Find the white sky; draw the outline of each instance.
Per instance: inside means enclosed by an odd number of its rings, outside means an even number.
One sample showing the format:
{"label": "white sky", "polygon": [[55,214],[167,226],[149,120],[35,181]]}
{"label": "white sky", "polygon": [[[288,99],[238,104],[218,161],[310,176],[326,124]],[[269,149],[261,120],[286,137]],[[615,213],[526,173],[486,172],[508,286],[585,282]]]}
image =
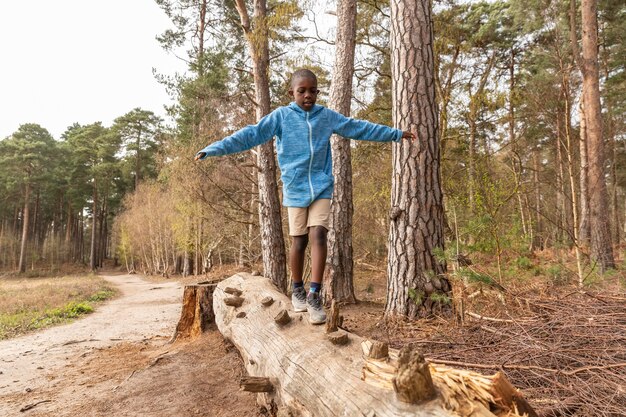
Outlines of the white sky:
{"label": "white sky", "polygon": [[161,116],[165,116],[164,105],[171,102],[162,85],[158,84],[152,74],[153,66],[159,73],[172,75],[176,71],[185,72],[185,63],[162,50],[155,37],[171,26],[170,21],[153,0],[55,0],[4,1],[0,3],[0,139],[10,136],[23,123],[36,123],[47,129],[57,139],[73,123],[87,124],[102,121],[108,127],[115,118],[137,107],[152,111]]}

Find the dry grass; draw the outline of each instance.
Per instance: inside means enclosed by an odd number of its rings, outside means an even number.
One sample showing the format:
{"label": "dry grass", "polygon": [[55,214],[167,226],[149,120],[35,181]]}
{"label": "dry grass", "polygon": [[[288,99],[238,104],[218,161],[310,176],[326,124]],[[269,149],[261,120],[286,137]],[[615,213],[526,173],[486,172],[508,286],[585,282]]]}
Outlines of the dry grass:
{"label": "dry grass", "polygon": [[84,276],[72,276],[37,278],[18,278],[8,277],[0,278],[0,340],[17,336],[38,329],[65,322],[92,311],[94,303],[110,298],[115,294],[114,289],[104,280],[94,274]]}

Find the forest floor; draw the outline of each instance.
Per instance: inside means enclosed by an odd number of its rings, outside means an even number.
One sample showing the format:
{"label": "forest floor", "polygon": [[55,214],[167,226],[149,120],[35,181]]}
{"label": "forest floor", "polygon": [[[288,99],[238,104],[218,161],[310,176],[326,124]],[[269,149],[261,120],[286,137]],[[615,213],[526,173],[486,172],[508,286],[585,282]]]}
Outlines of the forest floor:
{"label": "forest floor", "polygon": [[[384,270],[374,265],[357,265],[355,288],[360,303],[342,308],[345,329],[364,337],[385,341],[395,348],[411,343],[421,348],[429,360],[490,375],[502,370],[542,416],[623,416],[626,408],[626,295],[623,276],[616,274],[580,292],[571,282],[523,275],[497,288],[483,283],[464,285],[454,282],[453,313],[420,320],[383,320],[386,285]],[[217,416],[248,417],[261,415],[253,394],[239,391],[238,380],[244,372],[238,352],[226,344],[218,332],[212,331],[193,341],[168,344],[179,317],[183,284],[225,278],[237,272],[235,268],[217,267],[210,275],[176,280],[132,275],[103,275],[120,290],[121,295],[77,322],[0,343],[0,415],[67,416]],[[29,411],[19,411],[36,403]]]}

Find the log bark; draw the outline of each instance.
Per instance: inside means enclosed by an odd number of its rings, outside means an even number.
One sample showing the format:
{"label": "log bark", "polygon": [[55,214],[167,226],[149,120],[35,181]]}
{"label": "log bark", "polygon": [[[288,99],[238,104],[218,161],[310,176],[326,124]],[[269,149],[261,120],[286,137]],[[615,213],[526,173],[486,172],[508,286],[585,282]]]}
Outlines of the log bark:
{"label": "log bark", "polygon": [[[436,417],[469,416],[476,417],[497,415],[490,412],[489,408],[494,399],[487,389],[491,380],[487,377],[467,371],[451,372],[448,368],[425,363],[429,368],[435,391],[433,400],[427,394],[419,404],[405,403],[394,390],[394,380],[400,376],[402,361],[398,352],[389,348],[389,356],[379,359],[368,358],[361,346],[364,340],[356,335],[348,333],[348,342],[344,345],[336,345],[329,339],[324,326],[311,326],[305,318],[306,313],[294,313],[290,300],[276,289],[267,278],[241,273],[228,278],[217,285],[213,301],[217,327],[239,350],[249,376],[264,378],[273,383],[273,392],[258,394],[258,402],[269,410],[282,410],[293,415],[322,417],[343,416],[393,416]],[[230,295],[225,292],[226,287],[240,289],[245,296],[243,304],[236,308],[226,306],[223,300]],[[287,324],[280,325],[274,322],[275,315],[285,309],[292,318]],[[473,391],[471,379],[480,377],[482,382]],[[274,298],[274,303],[265,307],[261,302],[266,297]],[[236,314],[246,312],[245,320],[237,319]]]}
{"label": "log bark", "polygon": [[213,311],[213,293],[217,284],[204,285],[200,284],[195,285],[186,285],[183,294],[183,304],[181,312],[181,316],[176,328],[172,341],[177,340],[181,338],[196,337],[214,326],[215,318]]}

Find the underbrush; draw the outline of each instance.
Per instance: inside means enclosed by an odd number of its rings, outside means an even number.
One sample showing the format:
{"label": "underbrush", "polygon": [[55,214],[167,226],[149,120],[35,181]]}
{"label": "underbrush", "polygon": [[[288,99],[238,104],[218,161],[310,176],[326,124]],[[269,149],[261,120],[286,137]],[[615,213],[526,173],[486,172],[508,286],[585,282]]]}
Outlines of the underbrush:
{"label": "underbrush", "polygon": [[93,312],[94,308],[98,303],[111,298],[115,295],[115,291],[103,278],[93,275],[85,276],[72,276],[37,278],[9,277],[0,278],[0,340],[15,337],[33,331],[54,325],[68,322],[83,315]]}
{"label": "underbrush", "polygon": [[[540,415],[566,415],[574,417],[605,417],[622,416],[626,406],[626,395],[623,390],[626,380],[626,262],[616,258],[618,268],[601,273],[585,258],[583,284],[580,288],[575,256],[571,251],[539,251],[531,254],[505,253],[501,259],[502,275],[500,279],[495,259],[484,254],[472,254],[466,258],[472,263],[460,266],[455,272],[453,263],[448,260],[448,277],[453,289],[447,309],[427,318],[413,320],[383,316],[386,278],[383,260],[377,274],[357,269],[355,273],[355,288],[362,303],[355,306],[346,306],[343,312],[350,330],[366,338],[387,342],[392,349],[412,345],[420,349],[429,362],[468,369],[485,374],[503,373],[525,396]],[[371,293],[379,295],[376,305],[368,302]]]}

